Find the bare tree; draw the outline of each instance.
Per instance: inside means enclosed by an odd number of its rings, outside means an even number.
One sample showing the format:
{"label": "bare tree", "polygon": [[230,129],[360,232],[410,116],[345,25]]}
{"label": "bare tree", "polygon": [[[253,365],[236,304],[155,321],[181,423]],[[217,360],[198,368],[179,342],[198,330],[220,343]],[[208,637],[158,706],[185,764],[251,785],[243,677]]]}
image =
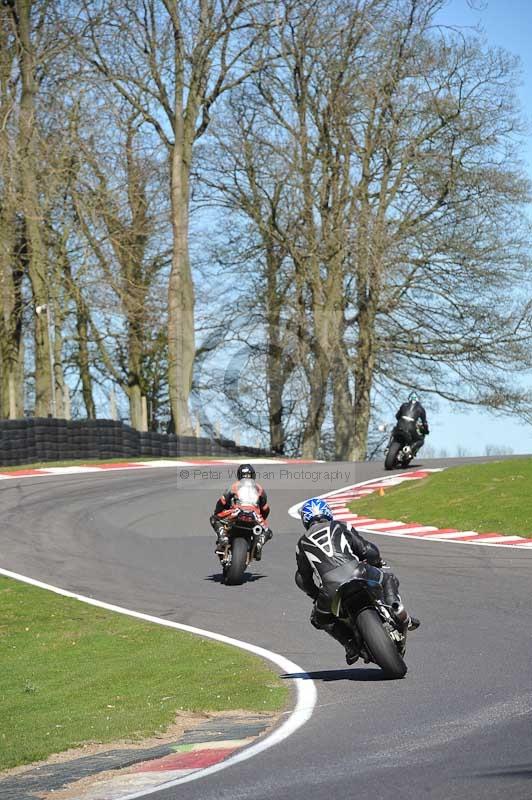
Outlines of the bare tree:
{"label": "bare tree", "polygon": [[[282,255],[283,271],[288,261],[289,291],[274,293],[273,312],[281,300],[282,315],[273,322],[278,332],[280,318],[289,334],[281,341],[268,332],[275,358],[269,369],[269,385],[280,387],[281,398],[289,372],[282,381],[274,379],[276,369],[293,361],[306,377],[306,404],[301,445],[303,455],[314,458],[320,450],[321,428],[327,411],[328,387],[333,378],[338,441],[350,422],[336,411],[341,390],[348,378],[341,345],[344,329],[346,266],[349,257],[352,208],[351,142],[345,98],[354,71],[351,62],[358,42],[367,28],[367,15],[382,13],[387,4],[376,2],[350,4],[335,2],[325,10],[316,3],[300,3],[286,10],[283,26],[272,34],[270,45],[277,58],[270,60],[255,78],[253,92],[248,84],[239,102],[232,98],[233,124],[238,132],[230,139],[225,128],[220,131],[226,154],[233,154],[233,169],[227,169],[222,189],[236,208],[253,222],[262,240],[268,285],[276,286],[269,276],[281,267],[267,255],[273,248]],[[276,400],[277,408],[282,409],[282,399]]]}
{"label": "bare tree", "polygon": [[[8,103],[7,114],[14,116],[16,131],[16,161],[7,172],[9,187],[9,175],[16,171],[17,197],[17,212],[22,220],[18,250],[18,254],[30,279],[35,307],[48,305],[49,300],[46,250],[42,227],[42,214],[38,178],[39,123],[37,117],[36,99],[38,91],[37,70],[45,68],[47,40],[45,36],[35,43],[35,32],[45,27],[44,20],[49,3],[30,0],[18,0],[0,10],[2,17],[3,54],[2,63],[4,71],[3,88],[3,101]],[[36,315],[34,321],[35,395],[35,410],[37,415],[45,415],[51,412],[51,371],[49,330],[46,315]],[[16,370],[17,326],[20,322],[17,279],[7,287],[8,302],[7,317],[12,319],[5,338],[10,344],[11,384],[13,388],[13,369]],[[17,71],[21,89],[10,93],[7,87],[15,76],[8,71]],[[10,413],[18,412],[17,403],[11,387]],[[6,213],[12,215],[12,195],[8,188]],[[4,239],[3,253],[15,252]],[[10,51],[15,57],[9,65]],[[8,122],[8,116],[4,116],[4,124]],[[8,277],[5,268],[3,274]]]}
{"label": "bare tree", "polygon": [[59,0],[13,0],[0,7],[1,65],[1,98],[0,153],[2,172],[0,183],[0,248],[2,264],[4,310],[1,349],[7,359],[3,372],[7,377],[9,401],[5,411],[11,416],[22,416],[24,375],[22,344],[33,338],[30,348],[32,357],[31,392],[35,397],[35,413],[42,416],[53,413],[61,417],[64,384],[63,365],[63,323],[68,311],[65,307],[61,287],[61,274],[54,251],[56,237],[49,238],[54,203],[60,194],[58,187],[61,183],[62,138],[55,135],[60,123],[62,111],[60,85],[68,82],[67,60],[64,55],[69,43],[57,32],[55,15],[62,4]]}
{"label": "bare tree", "polygon": [[447,398],[499,408],[526,410],[528,398],[507,380],[507,365],[524,368],[529,365],[530,307],[526,285],[530,271],[529,235],[522,211],[530,192],[515,152],[520,127],[514,98],[515,61],[504,53],[486,49],[475,39],[434,30],[434,3],[412,1],[409,14],[395,20],[391,29],[384,20],[373,33],[387,43],[388,60],[370,61],[371,69],[352,88],[373,113],[352,120],[353,144],[361,165],[355,196],[356,286],[352,301],[354,338],[351,345],[356,391],[352,411],[357,422],[351,451],[354,457],[364,456],[373,385],[385,394],[392,385],[412,385]]}
{"label": "bare tree", "polygon": [[16,67],[17,54],[11,19],[5,12],[0,14],[0,278],[2,293],[2,312],[0,316],[0,415],[14,419],[22,415],[23,408],[22,391],[23,382],[22,285],[24,267],[20,256],[21,238],[21,227],[17,217],[18,203],[18,188],[14,117],[17,104],[17,96],[13,78]]}
{"label": "bare tree", "polygon": [[[492,51],[472,37],[436,28],[435,15],[441,4],[430,0],[365,0],[354,4],[338,1],[325,8],[304,2],[285,14],[282,27],[269,40],[278,57],[265,65],[239,104],[233,102],[233,124],[238,126],[240,139],[222,130],[226,154],[233,152],[233,172],[227,169],[222,188],[231,203],[252,222],[262,240],[264,265],[269,247],[264,230],[290,258],[292,285],[282,304],[298,334],[298,362],[306,373],[308,403],[302,450],[305,455],[317,455],[328,402],[332,401],[337,458],[364,459],[373,403],[393,388],[410,385],[454,400],[527,413],[529,397],[510,383],[508,367],[530,367],[529,237],[523,210],[529,193],[514,150],[520,133],[514,94],[515,60],[500,51]],[[275,198],[275,229],[271,227],[272,162],[286,166],[280,197]]]}
{"label": "bare tree", "polygon": [[71,263],[65,264],[68,289],[76,305],[78,339],[83,348],[79,350],[79,360],[83,359],[82,378],[85,397],[88,393],[88,364],[87,337],[93,338],[104,372],[128,395],[130,423],[137,429],[143,429],[142,397],[150,395],[150,386],[145,374],[146,359],[152,356],[155,342],[157,352],[161,351],[160,333],[164,328],[166,317],[157,294],[157,282],[168,261],[165,225],[158,220],[167,209],[158,199],[160,184],[156,162],[138,142],[138,114],[134,112],[116,122],[108,153],[91,123],[81,132],[78,120],[73,121],[72,141],[77,143],[78,156],[71,166],[72,177],[69,187],[69,196],[77,229],[77,236],[86,242],[96,272],[103,280],[99,288],[82,287],[82,276],[73,277]]}
{"label": "bare tree", "polygon": [[[214,125],[210,152],[204,149],[201,167],[202,184],[207,187],[205,202],[213,204],[213,190],[221,213],[231,215],[231,245],[217,254],[217,259],[227,274],[229,284],[235,270],[243,275],[238,288],[244,302],[226,304],[225,342],[229,339],[240,342],[239,357],[242,362],[242,346],[247,347],[251,373],[266,384],[260,403],[266,403],[267,429],[271,448],[278,453],[285,453],[289,404],[284,399],[287,383],[296,365],[294,348],[295,338],[293,319],[293,266],[287,243],[286,229],[299,215],[290,217],[286,195],[287,163],[267,142],[263,142],[254,124],[260,117],[255,110],[258,97],[246,90],[239,97],[232,93],[225,110]],[[265,433],[262,426],[263,415],[257,413],[259,388],[255,389],[248,414],[244,409],[246,401],[238,377],[231,364],[223,384],[233,407],[249,422],[250,414],[255,416],[254,428]]]}
{"label": "bare tree", "polygon": [[173,236],[172,266],[168,284],[168,381],[172,412],[176,430],[181,433],[192,433],[188,405],[195,353],[194,336],[194,291],[189,254],[189,222],[191,187],[190,183],[194,144],[207,130],[213,105],[224,92],[245,80],[256,66],[246,58],[256,48],[267,22],[269,3],[246,0],[177,0],[123,0],[110,6],[106,3],[84,3],[85,17],[88,22],[85,53],[88,61],[156,134],[168,153]]}

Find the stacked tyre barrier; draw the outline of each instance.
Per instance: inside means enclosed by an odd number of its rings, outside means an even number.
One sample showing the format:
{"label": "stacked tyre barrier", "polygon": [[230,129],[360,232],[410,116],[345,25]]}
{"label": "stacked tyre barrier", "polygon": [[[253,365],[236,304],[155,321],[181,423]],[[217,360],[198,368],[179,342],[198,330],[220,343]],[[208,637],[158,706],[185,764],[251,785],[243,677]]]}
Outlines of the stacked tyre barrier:
{"label": "stacked tyre barrier", "polygon": [[268,451],[257,448],[237,446],[234,441],[222,438],[212,439],[201,437],[169,435],[153,432],[140,432],[122,422],[104,419],[86,420],[68,420],[49,418],[28,418],[17,420],[0,420],[0,466],[12,466],[45,462],[146,457],[144,458],[199,457],[263,456],[271,455]]}

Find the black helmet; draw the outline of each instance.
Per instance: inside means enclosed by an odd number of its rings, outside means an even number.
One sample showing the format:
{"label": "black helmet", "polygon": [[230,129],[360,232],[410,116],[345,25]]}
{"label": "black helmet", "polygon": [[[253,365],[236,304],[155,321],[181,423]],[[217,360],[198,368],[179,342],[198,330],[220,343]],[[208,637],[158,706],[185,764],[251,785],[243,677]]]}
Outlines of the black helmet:
{"label": "black helmet", "polygon": [[253,467],[249,464],[242,464],[238,467],[237,474],[237,480],[248,479],[256,479],[256,473]]}

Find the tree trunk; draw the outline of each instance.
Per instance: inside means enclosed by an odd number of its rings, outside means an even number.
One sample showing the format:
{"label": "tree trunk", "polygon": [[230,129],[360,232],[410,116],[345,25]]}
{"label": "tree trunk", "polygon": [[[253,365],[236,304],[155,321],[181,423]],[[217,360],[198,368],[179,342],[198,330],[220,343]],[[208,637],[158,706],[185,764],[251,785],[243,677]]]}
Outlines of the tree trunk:
{"label": "tree trunk", "polygon": [[7,31],[0,23],[0,172],[2,184],[0,195],[0,398],[0,417],[13,419],[23,417],[23,349],[22,326],[22,291],[23,265],[17,253],[17,243],[16,150],[11,137],[8,122],[14,103],[12,77],[14,54],[7,48]]}
{"label": "tree trunk", "polygon": [[63,251],[62,264],[64,272],[64,283],[65,291],[71,298],[75,305],[76,311],[76,338],[77,352],[75,358],[78,368],[81,382],[83,401],[88,419],[94,419],[96,415],[95,405],[93,395],[93,384],[90,369],[91,360],[89,346],[90,313],[79,287],[73,277],[70,261],[67,253]]}
{"label": "tree trunk", "polygon": [[[189,215],[189,174],[191,153],[187,151],[177,135],[171,158],[171,190],[173,245],[172,262],[168,290],[168,370],[169,392],[172,414],[175,424],[175,430],[178,435],[193,435],[188,403],[192,382],[192,377],[195,349],[194,320],[194,291],[188,251]],[[181,115],[178,111],[176,126],[179,132]]]}
{"label": "tree trunk", "polygon": [[55,395],[55,416],[61,419],[65,418],[64,400],[65,386],[62,358],[63,344],[63,313],[57,298],[54,297],[53,304],[53,324],[54,336],[52,345],[53,347],[53,364]]}
{"label": "tree trunk", "polygon": [[12,419],[23,417],[23,348],[22,325],[22,281],[23,273],[14,251],[14,218],[11,230],[6,224],[5,210],[0,208],[0,283],[2,299],[2,317],[0,325],[0,351],[2,380],[3,388],[0,415]]}
{"label": "tree trunk", "polygon": [[268,241],[266,247],[267,290],[266,307],[267,331],[267,354],[266,365],[270,443],[271,450],[281,455],[285,452],[285,436],[283,416],[283,393],[285,381],[285,376],[287,371],[281,341],[281,325],[280,314],[282,301],[279,296],[278,287],[279,260],[275,255],[272,243]]}
{"label": "tree trunk", "polygon": [[[20,42],[20,67],[22,79],[22,88],[20,106],[19,151],[22,207],[26,236],[29,275],[32,287],[34,307],[44,307],[49,303],[46,254],[41,227],[42,222],[37,181],[35,147],[36,131],[35,99],[37,88],[35,77],[34,50],[31,38],[31,20],[32,0],[20,0],[17,4],[18,14],[18,34]],[[45,311],[35,315],[34,339],[35,347],[35,416],[45,416],[51,412],[51,388],[50,343],[47,316]]]}
{"label": "tree trunk", "polygon": [[278,328],[269,326],[269,335],[267,360],[268,406],[270,441],[270,446],[273,452],[283,455],[285,450],[285,434],[283,420],[283,390],[284,386],[283,369],[283,355],[278,340]]}
{"label": "tree trunk", "polygon": [[77,359],[82,388],[82,394],[88,420],[96,417],[95,405],[93,396],[92,377],[90,371],[90,357],[88,345],[89,322],[87,314],[82,304],[76,302],[76,319],[77,341],[78,348]]}
{"label": "tree trunk", "polygon": [[326,410],[326,394],[330,368],[323,351],[316,356],[316,362],[313,368],[306,371],[309,382],[309,396],[308,414],[302,437],[302,458],[317,459],[321,442],[321,432]]}
{"label": "tree trunk", "polygon": [[334,362],[332,370],[333,416],[335,439],[335,458],[340,461],[350,460],[353,449],[353,444],[355,429],[355,417],[353,411],[353,405],[349,382],[349,374],[347,360],[339,353]]}
{"label": "tree trunk", "polygon": [[128,326],[128,384],[127,391],[129,403],[130,417],[132,427],[139,431],[143,431],[142,393],[141,380],[142,348],[141,332],[136,325],[130,322]]}
{"label": "tree trunk", "polygon": [[359,314],[359,331],[357,352],[355,366],[355,398],[353,415],[355,426],[351,454],[351,459],[355,461],[364,460],[366,456],[368,431],[371,412],[371,392],[373,381],[375,360],[374,341],[375,316],[371,307],[362,307]]}

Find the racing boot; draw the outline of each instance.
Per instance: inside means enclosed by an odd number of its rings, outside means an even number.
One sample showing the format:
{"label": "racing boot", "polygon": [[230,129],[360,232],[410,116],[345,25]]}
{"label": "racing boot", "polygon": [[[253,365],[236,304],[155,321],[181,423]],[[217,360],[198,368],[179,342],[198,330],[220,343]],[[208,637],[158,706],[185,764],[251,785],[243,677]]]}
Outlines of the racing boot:
{"label": "racing boot", "polygon": [[340,621],[335,621],[326,627],[325,630],[337,641],[344,646],[345,652],[346,664],[351,665],[357,661],[360,654],[360,650],[351,630],[346,625]]}
{"label": "racing boot", "polygon": [[324,630],[344,647],[347,665],[353,664],[358,658],[361,653],[353,632],[349,627],[339,620],[335,619],[331,613],[318,608],[315,604],[311,613],[310,620],[311,624],[319,630]]}
{"label": "racing boot", "polygon": [[359,647],[354,639],[350,639],[345,645],[345,650],[346,664],[351,665],[357,661],[359,657],[360,653]]}
{"label": "racing boot", "polygon": [[229,540],[227,534],[227,527],[213,514],[210,519],[211,524],[216,534],[215,552],[219,554],[224,552]]}

